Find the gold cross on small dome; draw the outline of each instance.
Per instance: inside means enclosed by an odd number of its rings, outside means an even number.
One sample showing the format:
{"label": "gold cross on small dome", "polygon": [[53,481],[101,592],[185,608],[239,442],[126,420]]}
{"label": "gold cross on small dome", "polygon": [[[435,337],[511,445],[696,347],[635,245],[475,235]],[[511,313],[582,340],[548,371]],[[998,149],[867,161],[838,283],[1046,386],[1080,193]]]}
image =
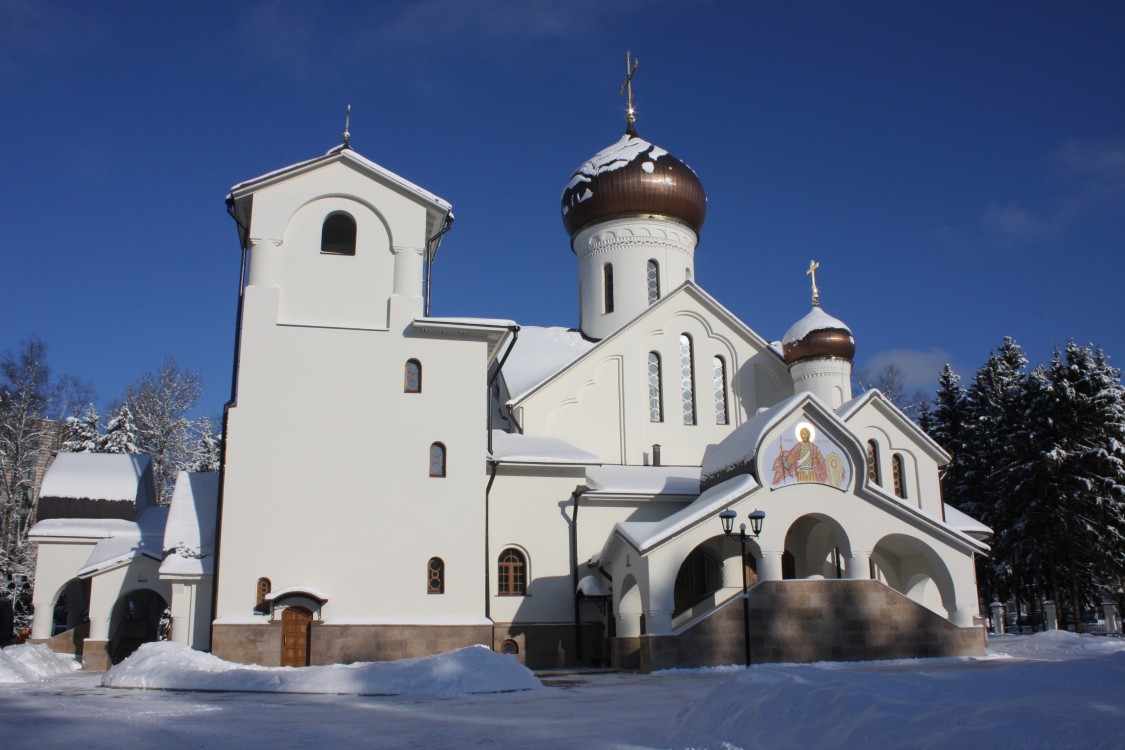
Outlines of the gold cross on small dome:
{"label": "gold cross on small dome", "polygon": [[626,60],[626,69],[627,77],[620,90],[619,95],[625,95],[627,92],[627,123],[631,126],[635,121],[635,111],[633,103],[633,97],[631,85],[632,80],[640,61],[631,58],[631,52],[627,51]]}
{"label": "gold cross on small dome", "polygon": [[819,293],[816,281],[816,270],[821,266],[814,260],[810,260],[809,268],[807,269],[806,274],[811,276],[812,284],[812,303],[814,307],[819,306]]}

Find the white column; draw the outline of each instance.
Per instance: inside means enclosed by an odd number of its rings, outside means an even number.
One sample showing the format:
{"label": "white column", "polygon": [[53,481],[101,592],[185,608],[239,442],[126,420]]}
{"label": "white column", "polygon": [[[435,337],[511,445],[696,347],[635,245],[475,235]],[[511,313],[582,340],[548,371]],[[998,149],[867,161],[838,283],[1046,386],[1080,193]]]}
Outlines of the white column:
{"label": "white column", "polygon": [[278,269],[281,252],[278,241],[258,238],[251,238],[248,253],[247,285],[273,287],[279,286]]}
{"label": "white column", "polygon": [[1103,611],[1106,624],[1106,629],[1107,633],[1121,633],[1121,624],[1118,615],[1116,603],[1110,600],[1102,602]]}
{"label": "white column", "polygon": [[1044,614],[1046,622],[1046,630],[1054,630],[1058,629],[1056,604],[1052,601],[1048,600],[1044,602]]}
{"label": "white column", "polygon": [[1002,603],[998,601],[992,601],[989,606],[993,623],[994,633],[1000,635],[1005,633],[1004,611]]}
{"label": "white column", "polygon": [[871,571],[870,567],[871,553],[868,551],[855,551],[853,550],[847,559],[844,574],[845,578],[851,580],[866,580],[871,578]]}
{"label": "white column", "polygon": [[640,617],[639,613],[620,613],[617,617],[616,637],[637,637],[641,635],[640,621]]}
{"label": "white column", "polygon": [[31,634],[31,638],[35,640],[46,640],[52,636],[54,607],[50,602],[34,604],[33,620]]}
{"label": "white column", "polygon": [[759,566],[759,581],[779,581],[783,579],[782,559],[783,551],[763,550]]}
{"label": "white column", "polygon": [[646,635],[670,635],[672,631],[671,621],[672,617],[672,610],[650,610],[646,612]]}
{"label": "white column", "polygon": [[971,605],[958,605],[948,612],[950,622],[958,627],[971,627],[974,625],[975,607]]}
{"label": "white column", "polygon": [[88,639],[93,640],[109,640],[109,617],[97,617],[90,615],[89,632]]}

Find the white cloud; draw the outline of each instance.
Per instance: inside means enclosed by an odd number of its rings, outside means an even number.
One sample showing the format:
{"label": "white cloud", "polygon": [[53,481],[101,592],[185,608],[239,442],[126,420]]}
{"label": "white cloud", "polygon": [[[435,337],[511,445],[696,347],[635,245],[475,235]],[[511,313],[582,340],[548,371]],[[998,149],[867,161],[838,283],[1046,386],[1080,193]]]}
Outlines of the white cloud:
{"label": "white cloud", "polygon": [[[952,356],[946,351],[936,348],[923,350],[905,349],[895,349],[878,352],[867,359],[863,369],[870,375],[874,375],[890,364],[896,365],[902,372],[904,377],[903,388],[908,395],[919,389],[931,396],[936,389],[938,376],[944,365],[952,362]],[[954,370],[961,374],[960,370],[954,365]]]}

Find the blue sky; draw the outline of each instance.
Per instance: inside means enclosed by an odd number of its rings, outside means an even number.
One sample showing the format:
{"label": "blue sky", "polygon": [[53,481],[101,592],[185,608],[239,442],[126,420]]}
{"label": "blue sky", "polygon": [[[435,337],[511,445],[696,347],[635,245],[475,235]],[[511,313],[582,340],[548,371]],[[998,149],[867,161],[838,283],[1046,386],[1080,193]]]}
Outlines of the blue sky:
{"label": "blue sky", "polygon": [[857,364],[875,369],[893,360],[923,386],[947,360],[967,377],[1008,334],[1040,362],[1070,338],[1102,345],[1119,367],[1125,365],[1125,95],[1125,2],[776,2],[428,0],[409,2],[0,2],[0,351],[35,333],[48,343],[51,368],[92,381],[102,402],[119,397],[125,385],[170,355],[205,378],[202,413],[216,414],[229,393],[239,267],[238,235],[223,203],[230,185],[326,151],[340,142],[345,104],[352,104],[352,145],[358,152],[452,202],[458,221],[443,242],[433,279],[432,314],[507,317],[528,325],[577,325],[577,266],[560,220],[560,191],[576,167],[623,132],[624,101],[618,96],[627,49],[641,61],[635,84],[639,133],[692,165],[707,190],[710,208],[695,260],[697,282],[768,340],[778,339],[809,307],[806,265],[815,257],[824,309],[851,325],[858,341]]}

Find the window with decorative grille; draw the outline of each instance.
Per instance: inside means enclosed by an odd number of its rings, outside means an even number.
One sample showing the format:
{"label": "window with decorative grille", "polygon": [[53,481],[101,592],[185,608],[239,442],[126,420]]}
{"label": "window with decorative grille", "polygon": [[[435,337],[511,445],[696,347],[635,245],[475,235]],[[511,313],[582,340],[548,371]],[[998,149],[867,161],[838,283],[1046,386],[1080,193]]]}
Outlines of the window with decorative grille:
{"label": "window with decorative grille", "polygon": [[656,260],[650,259],[647,263],[646,274],[647,294],[649,305],[660,299],[659,266]]}
{"label": "window with decorative grille", "polygon": [[446,477],[446,448],[441,442],[436,442],[431,445],[429,455],[429,475],[432,477]]}
{"label": "window with decorative grille", "polygon": [[520,551],[513,548],[508,548],[501,553],[498,563],[498,585],[497,594],[505,596],[517,596],[526,594],[526,559]]}
{"label": "window with decorative grille", "polygon": [[663,422],[663,404],[661,361],[660,355],[656,352],[650,352],[648,356],[648,387],[650,418],[650,422]]}
{"label": "window with decorative grille", "polygon": [[878,462],[878,448],[875,440],[868,440],[867,447],[868,478],[873,484],[880,485],[880,480]]}
{"label": "window with decorative grille", "polygon": [[726,367],[723,358],[716,355],[713,359],[713,380],[715,407],[715,423],[721,425],[729,423],[727,400]]}
{"label": "window with decorative grille", "polygon": [[441,558],[435,557],[429,560],[427,565],[428,575],[427,594],[444,594],[444,563]]}
{"label": "window with decorative grille", "polygon": [[422,368],[419,360],[415,359],[408,359],[404,368],[404,392],[409,393],[420,393],[422,385]]}
{"label": "window with decorative grille", "polygon": [[695,383],[693,361],[693,343],[689,334],[683,333],[680,337],[681,393],[682,411],[682,420],[684,425],[692,425],[696,424],[695,407]]}

